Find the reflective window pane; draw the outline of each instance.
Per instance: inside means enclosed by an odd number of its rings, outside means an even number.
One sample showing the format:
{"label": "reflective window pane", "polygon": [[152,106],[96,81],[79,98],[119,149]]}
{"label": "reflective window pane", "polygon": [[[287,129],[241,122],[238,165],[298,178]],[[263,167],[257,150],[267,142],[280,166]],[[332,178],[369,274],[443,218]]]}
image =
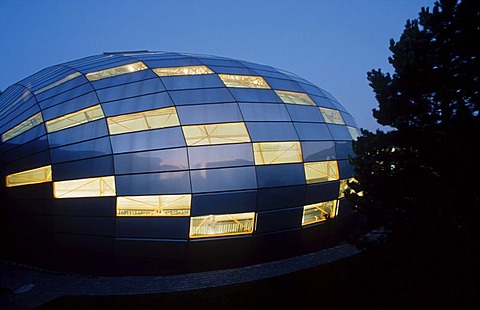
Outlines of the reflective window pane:
{"label": "reflective window pane", "polygon": [[37,95],[43,92],[62,84],[77,77],[81,75],[81,73],[79,72],[75,72],[63,78],[44,87],[36,91],[34,91],[34,94]]}
{"label": "reflective window pane", "polygon": [[39,112],[11,129],[2,134],[2,142],[5,142],[17,136],[42,123],[43,121],[41,113]]}
{"label": "reflective window pane", "polygon": [[324,221],[328,219],[336,216],[337,200],[333,200],[331,201],[321,202],[304,206],[302,221],[302,226]]}
{"label": "reflective window pane", "polygon": [[256,165],[278,164],[285,163],[289,163],[302,162],[302,154],[301,149],[300,142],[296,141],[289,142],[271,142],[253,143],[253,147],[255,162]]}
{"label": "reflective window pane", "polygon": [[321,107],[319,108],[326,122],[326,123],[337,124],[345,124],[341,115],[339,111],[337,110]]}
{"label": "reflective window pane", "polygon": [[110,135],[118,134],[128,132],[133,132],[160,128],[171,127],[179,125],[178,116],[174,107],[167,108],[141,112],[124,115],[121,115],[107,118]]}
{"label": "reflective window pane", "polygon": [[33,169],[12,174],[6,176],[6,187],[10,187],[40,183],[49,182],[52,180],[52,174],[50,165],[42,167]]}
{"label": "reflective window pane", "polygon": [[246,88],[256,88],[269,89],[270,87],[266,81],[260,76],[240,75],[218,74],[220,78],[227,87]]}
{"label": "reflective window pane", "polygon": [[261,142],[274,141],[291,140],[293,141],[300,140],[295,129],[291,122],[247,122],[246,124],[251,137],[252,141],[263,141]]}
{"label": "reflective window pane", "polygon": [[223,124],[200,125],[188,126],[183,126],[182,128],[188,146],[201,145],[207,145],[220,144],[235,143],[250,142],[250,138],[244,123],[225,123]]}
{"label": "reflective window pane", "polygon": [[175,67],[153,68],[152,70],[159,76],[177,76],[190,75],[194,75],[213,74],[214,72],[204,65],[201,65],[197,66],[191,66]]}
{"label": "reflective window pane", "polygon": [[191,198],[191,194],[186,194],[184,195],[165,195],[143,196],[129,196],[117,197],[116,212],[117,216],[190,216]]}
{"label": "reflective window pane", "polygon": [[215,123],[234,122],[238,122],[243,120],[242,115],[238,106],[236,103],[219,103],[215,104],[208,104],[184,106],[177,106],[177,112],[182,125],[201,124]]}
{"label": "reflective window pane", "polygon": [[307,184],[326,182],[340,179],[339,178],[339,173],[338,168],[337,161],[323,161],[321,162],[314,162],[304,163],[305,176]]}
{"label": "reflective window pane", "polygon": [[316,105],[309,96],[305,93],[295,92],[289,91],[275,90],[275,91],[282,101],[285,103],[293,104],[306,105],[316,106]]}
{"label": "reflective window pane", "polygon": [[134,72],[144,70],[149,68],[146,65],[141,62],[137,62],[129,64],[115,67],[107,69],[94,72],[87,73],[86,76],[89,81],[94,81],[115,76]]}
{"label": "reflective window pane", "polygon": [[79,125],[84,123],[93,121],[104,117],[103,111],[100,105],[95,106],[91,107],[69,114],[60,117],[46,122],[46,128],[49,133],[61,130],[67,128]]}
{"label": "reflective window pane", "polygon": [[88,178],[82,179],[63,181],[53,182],[54,198],[69,198],[92,197],[116,196],[115,183],[115,176],[106,176],[104,177]]}
{"label": "reflective window pane", "polygon": [[189,148],[188,153],[188,157],[191,169],[213,168],[224,167],[245,166],[254,164],[252,148],[250,144],[246,143],[240,144],[221,145],[211,146],[198,146]]}
{"label": "reflective window pane", "polygon": [[226,214],[192,217],[190,223],[190,232],[189,234],[190,238],[200,238],[235,235],[248,234],[253,234],[255,213],[253,211],[248,213]]}

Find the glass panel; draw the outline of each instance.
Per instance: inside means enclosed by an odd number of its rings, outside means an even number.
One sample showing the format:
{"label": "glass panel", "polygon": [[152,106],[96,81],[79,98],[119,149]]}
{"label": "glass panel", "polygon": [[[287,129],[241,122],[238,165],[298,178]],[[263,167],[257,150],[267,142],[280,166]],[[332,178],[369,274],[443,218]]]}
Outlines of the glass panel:
{"label": "glass panel", "polygon": [[46,122],[46,126],[47,132],[51,133],[57,131],[67,128],[80,125],[84,123],[100,119],[104,117],[103,111],[100,105],[95,106],[91,107],[69,114],[60,117]]}
{"label": "glass panel", "polygon": [[219,103],[215,104],[204,104],[200,105],[178,106],[177,111],[182,125],[205,124],[213,123],[217,123],[238,122],[243,121],[242,115],[237,104],[235,103]]}
{"label": "glass panel", "polygon": [[6,176],[6,187],[10,187],[40,183],[49,182],[52,180],[52,174],[50,165],[42,167],[33,169],[16,173]]}
{"label": "glass panel", "polygon": [[326,122],[326,123],[339,124],[345,124],[341,115],[339,111],[337,110],[321,107],[319,108]]}
{"label": "glass panel", "polygon": [[190,172],[192,186],[191,190],[196,193],[205,192],[213,192],[233,190],[252,189],[257,188],[257,181],[255,167],[251,166],[246,167],[237,167],[218,169],[194,170]]}
{"label": "glass panel", "polygon": [[304,105],[309,105],[316,106],[316,105],[309,96],[305,93],[295,92],[289,91],[275,90],[275,91],[282,101],[285,103]]}
{"label": "glass panel", "polygon": [[250,134],[252,141],[256,142],[281,141],[296,141],[300,139],[296,132],[292,122],[247,122],[246,125]]}
{"label": "glass panel", "polygon": [[117,216],[190,216],[191,196],[189,193],[184,195],[167,195],[145,196],[133,196],[117,197]]}
{"label": "glass panel", "polygon": [[359,133],[358,129],[353,127],[347,126],[347,128],[353,140],[355,140],[360,136]]}
{"label": "glass panel", "polygon": [[213,74],[214,72],[204,65],[200,65],[202,66],[193,66],[173,67],[157,68],[151,69],[159,76],[175,76],[192,75]]}
{"label": "glass panel", "polygon": [[290,142],[271,142],[253,143],[253,147],[255,162],[256,165],[276,164],[285,163],[289,163],[302,162],[302,154],[301,149],[300,142],[296,141]]}
{"label": "glass panel", "polygon": [[259,188],[272,187],[288,186],[305,184],[305,178],[303,164],[299,163],[294,164],[268,165],[256,166],[257,183]]}
{"label": "glass panel", "polygon": [[54,198],[67,198],[90,197],[116,196],[115,183],[115,176],[104,176],[106,177],[89,178],[73,180],[53,182]]}
{"label": "glass panel", "polygon": [[253,165],[253,156],[251,144],[244,143],[242,144],[219,145],[215,146],[198,146],[189,148],[188,157],[191,169],[227,167],[242,166]]}
{"label": "glass panel", "polygon": [[185,146],[184,136],[180,127],[170,127],[161,129],[144,131],[119,135],[114,135],[110,136],[111,143],[114,153],[120,153],[136,151],[160,149],[172,148]]}
{"label": "glass panel", "polygon": [[133,132],[160,128],[171,127],[179,125],[179,121],[175,107],[170,107],[161,109],[117,116],[107,118],[109,130],[111,135],[129,132]]}
{"label": "glass panel", "polygon": [[81,73],[79,72],[75,72],[61,79],[42,88],[36,91],[34,91],[35,96],[36,95],[55,87],[64,83],[77,77],[81,75]]}
{"label": "glass panel", "polygon": [[334,218],[336,214],[337,204],[337,200],[328,201],[319,203],[312,204],[304,206],[302,221],[302,226],[324,221],[330,218]]}
{"label": "glass panel", "polygon": [[227,214],[192,217],[190,223],[190,232],[189,234],[190,238],[199,238],[234,235],[251,234],[254,229],[254,220],[255,214],[253,211],[248,213]]}
{"label": "glass panel", "polygon": [[24,121],[18,125],[9,130],[2,134],[2,142],[5,142],[38,125],[42,123],[43,121],[41,113],[40,112]]}
{"label": "glass panel", "polygon": [[94,81],[115,76],[134,72],[144,70],[149,68],[146,65],[141,62],[137,62],[129,64],[120,66],[107,69],[89,73],[86,74],[87,79],[90,81]]}
{"label": "glass panel", "polygon": [[310,184],[331,181],[339,179],[339,173],[338,168],[337,161],[323,161],[321,162],[314,162],[304,163],[304,167],[307,184]]}
{"label": "glass panel", "polygon": [[270,89],[270,87],[266,81],[260,76],[238,75],[219,74],[218,75],[225,85],[225,86],[229,87],[246,88],[259,88]]}
{"label": "glass panel", "polygon": [[250,138],[246,128],[245,123],[226,123],[222,124],[201,125],[189,126],[183,126],[182,128],[188,146],[199,145],[207,145],[220,144],[235,143],[250,142]]}

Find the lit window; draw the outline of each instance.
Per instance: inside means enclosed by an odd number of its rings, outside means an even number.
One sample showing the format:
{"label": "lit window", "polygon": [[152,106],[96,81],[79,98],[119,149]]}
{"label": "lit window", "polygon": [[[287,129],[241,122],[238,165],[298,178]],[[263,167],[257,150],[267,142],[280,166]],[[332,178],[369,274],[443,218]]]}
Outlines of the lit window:
{"label": "lit window", "polygon": [[321,107],[319,108],[324,118],[326,123],[339,124],[345,124],[343,119],[339,111],[338,110],[327,108]]}
{"label": "lit window", "polygon": [[114,176],[106,176],[104,177],[88,178],[82,179],[63,181],[53,182],[54,198],[67,198],[90,197],[116,196],[115,184],[115,180]]}
{"label": "lit window", "polygon": [[211,69],[204,65],[199,65],[201,66],[191,66],[175,67],[171,67],[157,68],[151,69],[159,76],[174,76],[195,75],[212,74],[214,73]]}
{"label": "lit window", "polygon": [[92,121],[103,118],[104,114],[102,109],[100,105],[97,105],[78,111],[50,120],[46,122],[46,128],[49,133],[55,132],[64,129],[76,126]]}
{"label": "lit window", "polygon": [[328,201],[319,203],[312,204],[304,206],[303,213],[302,222],[302,226],[324,221],[328,219],[336,216],[337,200]]}
{"label": "lit window", "polygon": [[20,186],[25,185],[43,183],[52,181],[52,174],[50,165],[42,167],[33,169],[12,174],[6,177],[6,186],[9,187]]}
{"label": "lit window", "polygon": [[142,62],[136,62],[129,64],[115,67],[94,72],[88,73],[87,72],[86,76],[89,81],[94,81],[102,79],[116,76],[148,69],[148,67]]}
{"label": "lit window", "polygon": [[42,88],[34,92],[35,95],[39,94],[52,88],[62,84],[77,77],[81,75],[81,73],[79,72],[75,72],[61,79]]}
{"label": "lit window", "polygon": [[232,143],[250,142],[250,138],[248,132],[244,123],[224,123],[222,124],[194,125],[192,126],[183,126],[182,129],[188,146],[203,145],[225,144]]}
{"label": "lit window", "polygon": [[301,149],[300,142],[296,141],[289,142],[269,142],[253,143],[253,149],[255,161],[256,165],[276,164],[287,163],[291,163],[302,162],[302,154]]}
{"label": "lit window", "polygon": [[321,162],[312,162],[304,163],[304,167],[307,184],[309,184],[332,181],[339,179],[339,173],[338,168],[337,161],[323,161]]}
{"label": "lit window", "polygon": [[9,130],[2,134],[2,142],[5,142],[17,136],[42,123],[43,119],[41,114],[40,112],[24,121],[18,125]]}
{"label": "lit window", "polygon": [[347,128],[353,140],[355,140],[359,137],[359,133],[358,129],[350,126],[347,126]]}
{"label": "lit window", "polygon": [[254,229],[254,222],[255,212],[250,212],[248,213],[228,214],[191,217],[190,226],[190,238],[203,238],[208,237],[223,236],[247,234],[251,234]]}
{"label": "lit window", "polygon": [[229,87],[246,88],[253,88],[270,89],[270,87],[266,81],[260,76],[238,75],[220,74],[218,75],[225,85],[225,86]]}
{"label": "lit window", "polygon": [[116,116],[107,118],[110,134],[118,134],[128,132],[134,132],[144,130],[148,130],[175,126],[179,125],[179,120],[176,111],[174,107],[160,109]]}
{"label": "lit window", "polygon": [[306,93],[296,92],[277,90],[275,90],[275,91],[282,101],[285,103],[304,105],[309,105],[316,106],[316,105],[312,100]]}
{"label": "lit window", "polygon": [[183,195],[166,195],[144,196],[133,196],[117,197],[117,216],[190,216],[191,197],[190,193]]}

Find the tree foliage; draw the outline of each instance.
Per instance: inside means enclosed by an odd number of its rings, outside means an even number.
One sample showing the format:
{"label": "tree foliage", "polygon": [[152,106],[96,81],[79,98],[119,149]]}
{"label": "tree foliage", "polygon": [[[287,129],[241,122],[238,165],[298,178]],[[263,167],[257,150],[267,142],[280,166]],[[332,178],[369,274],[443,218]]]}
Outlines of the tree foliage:
{"label": "tree foliage", "polygon": [[480,35],[480,0],[443,0],[435,3],[433,8],[422,8],[417,19],[407,21],[403,32],[398,42],[391,40],[389,61],[395,71],[391,74],[378,69],[368,72],[367,77],[378,101],[378,108],[373,110],[373,115],[379,124],[392,128],[386,132],[378,130],[374,133],[362,129],[362,136],[352,144],[356,156],[350,160],[355,168],[355,176],[359,183],[350,183],[350,187],[357,192],[363,191],[363,196],[348,194],[348,198],[376,224],[385,226],[391,230],[393,237],[412,237],[420,239],[444,241],[449,238],[463,238],[476,245],[479,201],[478,176],[479,170],[477,145],[479,141],[480,77],[479,49]]}

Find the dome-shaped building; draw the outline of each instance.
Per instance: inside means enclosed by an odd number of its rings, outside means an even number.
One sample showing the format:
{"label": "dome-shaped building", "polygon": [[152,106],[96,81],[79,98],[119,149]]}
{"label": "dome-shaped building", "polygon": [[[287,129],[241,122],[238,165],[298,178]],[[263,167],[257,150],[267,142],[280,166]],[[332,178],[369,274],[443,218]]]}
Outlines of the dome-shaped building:
{"label": "dome-shaped building", "polygon": [[40,266],[65,270],[109,274],[173,273],[238,266],[292,256],[336,244],[343,239],[342,229],[355,214],[340,190],[354,173],[347,160],[351,152],[351,141],[359,134],[354,119],[330,93],[291,73],[268,66],[221,57],[164,52],[131,52],[105,53],[49,67],[7,88],[0,96],[1,172],[2,211],[9,244],[7,257]]}

